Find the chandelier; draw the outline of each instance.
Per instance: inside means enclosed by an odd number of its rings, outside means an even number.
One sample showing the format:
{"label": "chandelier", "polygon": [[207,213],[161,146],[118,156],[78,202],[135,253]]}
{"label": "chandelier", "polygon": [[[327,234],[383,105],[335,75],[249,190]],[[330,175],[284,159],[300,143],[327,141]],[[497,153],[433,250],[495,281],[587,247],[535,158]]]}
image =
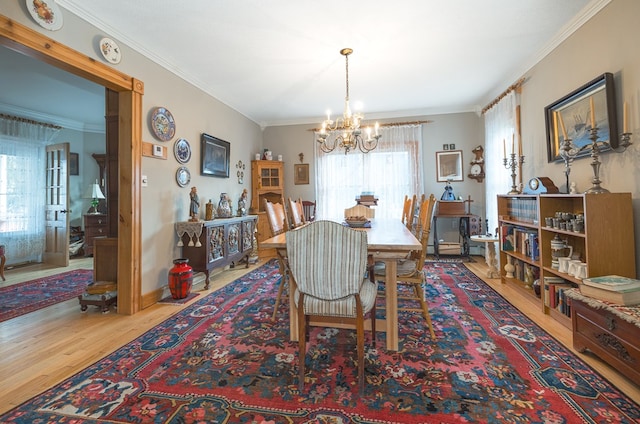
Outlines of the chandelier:
{"label": "chandelier", "polygon": [[[376,148],[380,137],[379,130],[379,125],[376,121],[373,134],[370,127],[366,128],[367,136],[363,138],[360,125],[365,116],[361,113],[352,113],[349,104],[349,87],[348,64],[348,56],[354,51],[350,48],[343,48],[339,53],[345,57],[346,71],[346,89],[345,106],[343,116],[336,118],[335,123],[331,118],[330,112],[327,112],[327,119],[323,121],[321,130],[318,134],[318,142],[322,151],[328,153],[333,151],[337,146],[345,150],[345,154],[352,150],[359,148],[363,153],[367,153]],[[330,137],[329,133],[334,131],[338,133],[335,137]]]}

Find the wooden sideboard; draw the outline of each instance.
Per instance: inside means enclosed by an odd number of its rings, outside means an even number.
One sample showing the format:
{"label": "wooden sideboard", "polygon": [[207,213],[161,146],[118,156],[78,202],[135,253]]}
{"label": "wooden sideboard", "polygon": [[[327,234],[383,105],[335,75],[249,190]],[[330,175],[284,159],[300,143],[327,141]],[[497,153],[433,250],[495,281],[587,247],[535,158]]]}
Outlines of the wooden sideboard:
{"label": "wooden sideboard", "polygon": [[208,221],[192,222],[181,222],[176,224],[176,231],[180,239],[178,244],[182,247],[182,257],[189,259],[189,264],[195,272],[204,272],[206,276],[205,289],[209,289],[209,279],[211,270],[229,265],[235,265],[243,260],[247,260],[247,268],[249,264],[248,258],[253,248],[253,241],[256,224],[257,216],[253,215],[220,219]]}

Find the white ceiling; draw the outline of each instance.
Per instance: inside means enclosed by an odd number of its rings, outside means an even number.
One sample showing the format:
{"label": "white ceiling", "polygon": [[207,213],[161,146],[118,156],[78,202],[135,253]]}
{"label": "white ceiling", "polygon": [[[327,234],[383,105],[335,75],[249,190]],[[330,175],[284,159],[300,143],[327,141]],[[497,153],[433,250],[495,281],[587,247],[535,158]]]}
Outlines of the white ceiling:
{"label": "white ceiling", "polygon": [[342,114],[345,91],[345,62],[338,50],[348,46],[355,51],[349,58],[350,97],[353,110],[360,104],[368,119],[376,119],[479,110],[519,78],[533,65],[611,0],[370,0],[268,0],[192,0],[180,2],[173,0],[56,0],[59,5],[93,24],[111,38],[134,49],[263,126],[319,122],[328,109]]}

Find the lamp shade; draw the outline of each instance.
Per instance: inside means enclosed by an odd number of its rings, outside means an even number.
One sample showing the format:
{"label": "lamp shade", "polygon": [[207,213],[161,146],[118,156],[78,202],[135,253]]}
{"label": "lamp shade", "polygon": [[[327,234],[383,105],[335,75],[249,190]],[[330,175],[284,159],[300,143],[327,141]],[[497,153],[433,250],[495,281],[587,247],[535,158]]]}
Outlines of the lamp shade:
{"label": "lamp shade", "polygon": [[87,188],[84,194],[83,198],[92,199],[105,199],[105,197],[101,190],[97,180],[96,181],[96,182],[87,187]]}

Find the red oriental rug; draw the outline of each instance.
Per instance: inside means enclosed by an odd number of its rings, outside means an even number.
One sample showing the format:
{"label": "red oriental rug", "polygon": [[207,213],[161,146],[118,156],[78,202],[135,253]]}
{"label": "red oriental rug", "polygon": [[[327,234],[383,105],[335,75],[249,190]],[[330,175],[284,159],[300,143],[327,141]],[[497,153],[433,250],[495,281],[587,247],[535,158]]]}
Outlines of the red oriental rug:
{"label": "red oriental rug", "polygon": [[0,289],[0,322],[77,297],[84,292],[86,288],[93,280],[93,270],[79,269],[8,286]]}
{"label": "red oriental rug", "polygon": [[400,351],[385,351],[384,333],[378,333],[377,349],[366,343],[366,391],[358,395],[354,331],[315,328],[310,335],[305,392],[297,391],[297,344],[289,342],[287,301],[282,303],[276,323],[271,320],[279,279],[276,262],[270,262],[223,288],[195,301],[172,317],[78,374],[1,416],[1,423],[98,423],[432,423],[637,423],[640,419],[640,406],[616,389],[459,263],[427,263],[429,308],[438,339],[431,342],[420,314],[400,311]]}

